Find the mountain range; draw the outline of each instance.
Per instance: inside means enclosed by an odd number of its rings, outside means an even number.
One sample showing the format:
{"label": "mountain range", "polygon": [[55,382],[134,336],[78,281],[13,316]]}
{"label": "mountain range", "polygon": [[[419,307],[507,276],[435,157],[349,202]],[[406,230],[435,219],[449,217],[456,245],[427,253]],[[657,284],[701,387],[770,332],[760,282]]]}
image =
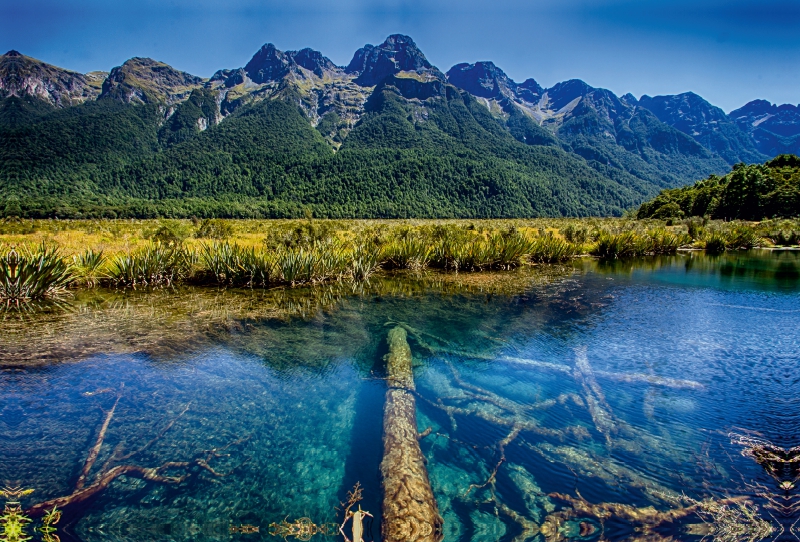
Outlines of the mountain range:
{"label": "mountain range", "polygon": [[694,93],[636,98],[570,80],[545,89],[531,78],[517,84],[492,62],[462,63],[443,72],[431,64],[409,36],[391,35],[381,45],[364,45],[346,66],[338,66],[317,50],[281,51],[271,44],[264,45],[242,68],[221,69],[207,79],[182,72],[156,60],[135,57],[108,72],[75,73],[11,51],[0,57],[0,195],[7,203],[0,213],[33,217],[108,216],[301,216],[309,211],[327,217],[481,217],[618,215],[664,189],[682,186],[714,173],[725,174],[735,164],[761,162],[783,153],[800,153],[800,112],[797,107],[756,100],[727,115]]}

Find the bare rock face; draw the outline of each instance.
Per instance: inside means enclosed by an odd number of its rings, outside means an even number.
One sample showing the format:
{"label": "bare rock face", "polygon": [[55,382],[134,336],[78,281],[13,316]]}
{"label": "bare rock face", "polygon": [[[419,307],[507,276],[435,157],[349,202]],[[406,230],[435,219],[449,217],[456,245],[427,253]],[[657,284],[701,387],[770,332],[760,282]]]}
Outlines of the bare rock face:
{"label": "bare rock face", "polygon": [[212,80],[227,76],[236,78],[232,81],[226,79],[226,86],[231,87],[246,81],[244,75],[252,83],[257,85],[279,81],[290,75],[302,78],[306,78],[305,70],[321,78],[330,73],[341,71],[332,61],[319,52],[309,48],[305,48],[299,51],[280,51],[271,43],[267,43],[253,56],[243,69],[237,70],[228,70],[228,74],[219,73],[214,76]]}
{"label": "bare rock face", "polygon": [[648,109],[661,121],[692,137],[706,148],[720,155],[731,165],[741,162],[762,162],[766,160],[769,153],[761,154],[747,132],[719,108],[714,106],[692,91],[680,94],[650,97],[645,95],[640,98],[639,105]]}
{"label": "bare rock face", "polygon": [[17,51],[11,50],[4,55],[0,56],[0,97],[6,97],[13,96],[17,97],[30,96],[41,99],[57,107],[65,107],[82,103],[87,100],[95,99],[100,92],[96,81],[96,72],[86,75],[62,69],[21,54]]}
{"label": "bare rock face", "polygon": [[379,47],[368,44],[357,51],[349,64],[345,69],[345,73],[357,75],[356,82],[363,86],[373,86],[380,82],[387,77],[403,71],[410,72],[415,72],[421,75],[427,74],[434,78],[444,81],[445,77],[437,68],[430,63],[412,39],[404,35],[397,34],[389,36]]}
{"label": "bare rock face", "polygon": [[201,87],[204,81],[202,78],[177,70],[166,64],[149,58],[134,57],[125,62],[122,66],[113,68],[103,84],[100,98],[114,99],[126,103],[165,103],[169,105],[185,100],[194,89]]}
{"label": "bare rock face", "polygon": [[471,64],[463,63],[453,66],[447,73],[448,82],[469,92],[475,96],[486,98],[502,98],[516,94],[517,84],[512,80],[499,68],[493,62],[484,61]]}
{"label": "bare rock face", "polygon": [[728,115],[742,130],[750,135],[759,151],[768,156],[776,156],[780,154],[800,154],[800,106],[795,106],[791,104],[776,105],[764,100],[754,100],[742,107],[733,111]]}
{"label": "bare rock face", "polygon": [[319,77],[324,77],[326,72],[337,71],[341,70],[334,63],[320,52],[309,48],[305,48],[299,51],[287,51],[287,55],[299,66],[312,72]]}

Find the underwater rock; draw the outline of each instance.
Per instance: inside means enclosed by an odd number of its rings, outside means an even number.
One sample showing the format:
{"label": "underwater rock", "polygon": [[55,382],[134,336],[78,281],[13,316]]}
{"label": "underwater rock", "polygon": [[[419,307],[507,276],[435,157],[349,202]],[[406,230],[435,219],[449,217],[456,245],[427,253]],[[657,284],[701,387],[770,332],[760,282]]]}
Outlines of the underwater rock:
{"label": "underwater rock", "polygon": [[388,334],[389,353],[386,357],[389,387],[384,408],[383,433],[384,455],[380,466],[384,496],[383,503],[382,537],[385,542],[437,542],[443,539],[443,519],[440,514],[432,491],[423,455],[418,440],[415,397],[411,393],[414,389],[411,353],[405,329],[399,326],[392,329]]}

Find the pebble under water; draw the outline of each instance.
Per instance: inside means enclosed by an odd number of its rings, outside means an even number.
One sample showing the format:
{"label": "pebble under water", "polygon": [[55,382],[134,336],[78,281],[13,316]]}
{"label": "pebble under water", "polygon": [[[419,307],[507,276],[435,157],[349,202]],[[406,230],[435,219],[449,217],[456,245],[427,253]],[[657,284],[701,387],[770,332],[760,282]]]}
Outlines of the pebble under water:
{"label": "pebble under water", "polygon": [[[585,261],[544,273],[528,269],[485,277],[399,276],[373,279],[369,285],[343,285],[269,292],[225,292],[197,289],[151,292],[88,292],[77,295],[66,307],[43,314],[5,314],[0,330],[0,486],[35,490],[17,498],[23,511],[50,499],[73,495],[93,449],[96,454],[83,486],[90,487],[120,464],[155,469],[168,480],[121,474],[87,499],[63,506],[57,534],[61,541],[141,541],[280,540],[274,524],[306,518],[325,529],[312,540],[340,540],[341,505],[357,482],[363,490],[360,506],[374,515],[365,522],[365,540],[380,540],[382,431],[388,330],[399,326],[406,330],[413,357],[418,431],[431,430],[420,442],[448,541],[669,540],[800,540],[800,487],[800,252],[752,251],[713,257],[697,254],[613,263]],[[36,517],[25,532],[36,540],[44,540]]]}

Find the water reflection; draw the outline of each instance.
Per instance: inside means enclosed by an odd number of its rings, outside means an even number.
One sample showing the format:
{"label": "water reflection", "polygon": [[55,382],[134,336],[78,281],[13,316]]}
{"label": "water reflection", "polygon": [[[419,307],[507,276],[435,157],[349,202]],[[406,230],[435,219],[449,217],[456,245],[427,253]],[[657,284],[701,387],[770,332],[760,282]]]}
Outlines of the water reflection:
{"label": "water reflection", "polygon": [[[20,500],[24,509],[98,485],[117,467],[133,467],[84,501],[64,504],[59,533],[62,540],[214,540],[270,538],[269,525],[309,518],[314,525],[341,524],[339,505],[358,482],[364,490],[359,505],[376,517],[364,523],[365,539],[380,539],[382,434],[388,331],[401,326],[406,331],[414,368],[419,441],[444,525],[445,540],[698,540],[707,535],[729,541],[792,536],[796,514],[792,449],[800,445],[798,325],[797,253],[754,253],[707,258],[698,254],[614,264],[590,262],[544,274],[528,270],[509,274],[380,278],[360,287],[344,284],[309,290],[223,292],[199,289],[140,292],[89,292],[75,297],[71,309],[2,322],[0,395],[0,482],[37,489]],[[769,443],[774,458],[761,461],[730,433]]]}

